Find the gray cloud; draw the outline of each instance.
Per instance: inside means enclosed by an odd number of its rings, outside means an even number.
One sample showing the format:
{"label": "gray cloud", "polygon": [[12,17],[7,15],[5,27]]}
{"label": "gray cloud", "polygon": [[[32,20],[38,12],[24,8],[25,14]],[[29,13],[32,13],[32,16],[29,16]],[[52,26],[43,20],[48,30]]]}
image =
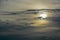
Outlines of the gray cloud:
{"label": "gray cloud", "polygon": [[13,11],[20,10],[33,9],[48,9],[46,8],[52,9],[56,9],[54,8],[60,9],[60,0],[0,0],[1,2],[0,6],[1,4],[0,9],[2,11]]}

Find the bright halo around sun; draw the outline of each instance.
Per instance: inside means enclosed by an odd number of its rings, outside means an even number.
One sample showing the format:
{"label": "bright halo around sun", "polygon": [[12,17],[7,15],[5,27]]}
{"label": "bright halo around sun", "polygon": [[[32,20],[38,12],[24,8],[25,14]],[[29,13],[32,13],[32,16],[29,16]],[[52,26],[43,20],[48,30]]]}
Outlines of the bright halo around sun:
{"label": "bright halo around sun", "polygon": [[44,13],[40,14],[40,18],[43,19],[47,18],[47,16],[46,12],[42,12]]}
{"label": "bright halo around sun", "polygon": [[47,18],[47,14],[41,14],[40,17],[43,18]]}

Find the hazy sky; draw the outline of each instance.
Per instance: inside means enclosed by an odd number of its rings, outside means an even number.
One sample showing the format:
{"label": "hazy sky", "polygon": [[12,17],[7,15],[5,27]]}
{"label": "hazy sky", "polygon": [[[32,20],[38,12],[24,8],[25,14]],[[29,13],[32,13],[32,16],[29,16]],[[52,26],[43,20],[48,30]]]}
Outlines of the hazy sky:
{"label": "hazy sky", "polygon": [[60,9],[60,0],[0,0],[0,10],[3,11],[12,11],[21,10],[34,9],[53,9],[51,8],[56,9]]}

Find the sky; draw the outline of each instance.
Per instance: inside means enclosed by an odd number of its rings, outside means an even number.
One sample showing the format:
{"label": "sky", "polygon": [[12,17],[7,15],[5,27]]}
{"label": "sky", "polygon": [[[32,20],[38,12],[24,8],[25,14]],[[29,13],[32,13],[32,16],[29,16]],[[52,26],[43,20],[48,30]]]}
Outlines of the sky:
{"label": "sky", "polygon": [[[17,12],[16,14],[11,12],[9,14],[8,12],[6,13],[3,12],[3,13],[4,14],[0,13],[0,39],[3,40],[7,40],[5,39],[10,40],[11,38],[11,40],[15,39],[14,40],[18,39],[23,40],[27,40],[25,39],[30,40],[36,39],[34,40],[41,40],[39,39],[44,40],[42,39],[46,40],[44,39],[50,39],[48,40],[52,39],[50,40],[58,39],[56,40],[60,39],[60,11],[57,11],[57,10],[53,12],[52,10],[52,12],[48,11],[47,14],[48,18],[47,16],[47,19],[43,20],[40,20],[38,16],[40,16],[40,12],[36,14],[33,14],[36,12],[32,12],[26,11],[24,10],[33,9],[60,9],[60,0],[0,0],[0,11],[21,11],[23,12]],[[24,11],[22,11],[23,9]]]}
{"label": "sky", "polygon": [[15,11],[20,10],[21,12],[21,10],[34,9],[60,9],[60,0],[0,0],[0,11]]}

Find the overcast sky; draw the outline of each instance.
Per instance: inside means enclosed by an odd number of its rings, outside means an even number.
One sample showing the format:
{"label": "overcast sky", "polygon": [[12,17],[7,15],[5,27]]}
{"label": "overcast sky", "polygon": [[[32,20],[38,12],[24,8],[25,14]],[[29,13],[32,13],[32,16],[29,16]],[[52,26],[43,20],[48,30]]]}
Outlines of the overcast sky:
{"label": "overcast sky", "polygon": [[12,11],[21,10],[34,9],[60,9],[60,0],[0,0],[0,10],[3,11]]}

